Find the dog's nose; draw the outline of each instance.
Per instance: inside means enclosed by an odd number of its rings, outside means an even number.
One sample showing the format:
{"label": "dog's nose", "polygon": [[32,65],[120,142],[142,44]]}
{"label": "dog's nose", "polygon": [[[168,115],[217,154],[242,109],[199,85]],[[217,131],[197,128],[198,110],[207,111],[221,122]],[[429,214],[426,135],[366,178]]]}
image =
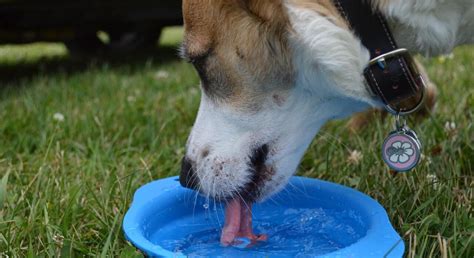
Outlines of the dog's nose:
{"label": "dog's nose", "polygon": [[198,188],[199,180],[194,170],[193,166],[193,162],[188,159],[188,158],[184,157],[182,160],[181,172],[179,177],[180,183],[183,187],[189,188],[193,190],[197,190]]}

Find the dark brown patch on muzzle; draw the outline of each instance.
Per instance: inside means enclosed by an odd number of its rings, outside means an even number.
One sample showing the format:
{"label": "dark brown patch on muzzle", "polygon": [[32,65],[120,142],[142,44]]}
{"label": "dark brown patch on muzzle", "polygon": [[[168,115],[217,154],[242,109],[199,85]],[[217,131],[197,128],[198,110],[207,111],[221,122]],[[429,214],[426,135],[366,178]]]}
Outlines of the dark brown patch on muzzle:
{"label": "dark brown patch on muzzle", "polygon": [[250,157],[249,168],[252,175],[250,181],[242,188],[241,193],[242,197],[247,201],[253,202],[257,200],[260,195],[260,189],[264,186],[265,182],[269,180],[275,173],[273,167],[267,166],[266,161],[268,157],[269,152],[269,148],[267,144],[265,144],[260,147],[253,150]]}

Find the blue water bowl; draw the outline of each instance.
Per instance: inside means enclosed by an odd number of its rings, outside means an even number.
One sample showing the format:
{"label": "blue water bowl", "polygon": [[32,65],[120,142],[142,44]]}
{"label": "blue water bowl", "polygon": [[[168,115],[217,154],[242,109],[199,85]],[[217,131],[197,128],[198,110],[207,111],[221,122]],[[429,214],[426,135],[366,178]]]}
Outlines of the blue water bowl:
{"label": "blue water bowl", "polygon": [[138,189],[134,197],[131,207],[126,214],[123,223],[123,228],[127,239],[145,254],[154,257],[316,257],[402,257],[404,252],[404,243],[392,226],[383,207],[371,198],[355,190],[336,184],[309,178],[293,177],[287,187],[280,193],[268,200],[253,206],[254,231],[259,234],[267,234],[269,238],[267,242],[259,242],[251,248],[229,247],[222,247],[219,241],[224,219],[224,204],[203,198],[192,191],[181,187],[177,177],[173,177],[152,182]]}

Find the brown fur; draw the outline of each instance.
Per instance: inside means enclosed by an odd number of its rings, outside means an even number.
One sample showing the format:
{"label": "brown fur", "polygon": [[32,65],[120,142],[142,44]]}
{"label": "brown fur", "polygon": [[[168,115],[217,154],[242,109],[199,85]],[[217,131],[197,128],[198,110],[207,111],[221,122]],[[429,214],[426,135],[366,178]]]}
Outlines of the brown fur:
{"label": "brown fur", "polygon": [[257,98],[265,92],[290,85],[293,78],[293,70],[291,60],[291,53],[288,45],[286,33],[290,30],[289,21],[281,1],[269,0],[254,1],[244,0],[227,0],[223,1],[215,0],[184,0],[183,9],[185,25],[184,53],[195,65],[201,77],[203,89],[208,96],[218,101],[226,99],[226,103],[230,103],[240,107],[256,109]]}

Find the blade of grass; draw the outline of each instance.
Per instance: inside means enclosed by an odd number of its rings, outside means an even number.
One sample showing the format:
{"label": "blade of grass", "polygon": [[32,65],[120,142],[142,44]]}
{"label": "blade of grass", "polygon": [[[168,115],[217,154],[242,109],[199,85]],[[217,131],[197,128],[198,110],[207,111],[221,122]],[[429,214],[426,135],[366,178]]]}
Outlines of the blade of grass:
{"label": "blade of grass", "polygon": [[118,212],[116,215],[108,236],[103,248],[100,256],[101,258],[105,258],[109,256],[107,254],[111,245],[112,239],[113,233],[114,235],[116,225],[120,216],[120,215]]}
{"label": "blade of grass", "polygon": [[[2,210],[6,201],[7,197],[7,188],[8,178],[10,173],[10,169],[2,178],[2,179],[0,183],[0,210]],[[1,220],[3,218],[1,217],[0,217]]]}

